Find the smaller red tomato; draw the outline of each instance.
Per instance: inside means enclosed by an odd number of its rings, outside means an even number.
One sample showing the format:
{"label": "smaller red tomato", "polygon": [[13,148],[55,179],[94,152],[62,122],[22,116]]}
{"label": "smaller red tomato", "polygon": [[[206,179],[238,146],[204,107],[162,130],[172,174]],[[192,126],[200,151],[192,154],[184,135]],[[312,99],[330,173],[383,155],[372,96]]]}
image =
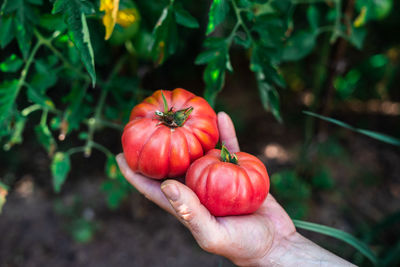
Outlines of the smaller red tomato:
{"label": "smaller red tomato", "polygon": [[256,157],[247,153],[241,152],[234,154],[230,154],[224,146],[221,150],[216,149],[210,150],[206,155],[196,160],[189,168],[186,175],[186,185],[194,191],[199,198],[201,203],[215,216],[219,216],[240,215],[253,213],[258,209],[265,199],[269,191],[270,182],[266,168],[262,162]]}

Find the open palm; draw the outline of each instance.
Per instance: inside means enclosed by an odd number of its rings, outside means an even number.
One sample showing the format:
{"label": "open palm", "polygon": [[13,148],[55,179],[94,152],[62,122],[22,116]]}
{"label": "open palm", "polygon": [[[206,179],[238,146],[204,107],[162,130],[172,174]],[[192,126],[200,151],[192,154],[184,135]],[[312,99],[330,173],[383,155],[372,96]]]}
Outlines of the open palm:
{"label": "open palm", "polygon": [[[295,227],[285,211],[270,194],[258,210],[251,215],[218,217],[212,216],[201,203],[193,191],[183,184],[175,180],[167,180],[162,183],[131,171],[126,162],[124,156],[120,154],[117,159],[120,168],[127,180],[149,199],[179,219],[191,232],[200,246],[207,251],[227,257],[238,265],[256,265],[262,259],[270,257],[272,252],[277,251],[296,233]],[[226,113],[220,112],[218,116],[218,124],[221,142],[225,144],[231,152],[239,152],[239,147],[232,121]]]}

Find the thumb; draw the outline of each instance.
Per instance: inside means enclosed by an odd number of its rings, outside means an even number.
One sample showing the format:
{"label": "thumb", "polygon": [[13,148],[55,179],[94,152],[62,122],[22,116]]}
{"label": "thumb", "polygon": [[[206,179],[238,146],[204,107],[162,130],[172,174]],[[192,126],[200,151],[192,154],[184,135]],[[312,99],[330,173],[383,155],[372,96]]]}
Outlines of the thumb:
{"label": "thumb", "polygon": [[215,217],[211,215],[207,209],[201,204],[197,196],[191,189],[179,182],[172,180],[167,180],[161,184],[161,189],[173,208],[175,215],[181,223],[185,225],[189,229],[200,246],[206,251],[213,252],[221,239],[221,230]]}

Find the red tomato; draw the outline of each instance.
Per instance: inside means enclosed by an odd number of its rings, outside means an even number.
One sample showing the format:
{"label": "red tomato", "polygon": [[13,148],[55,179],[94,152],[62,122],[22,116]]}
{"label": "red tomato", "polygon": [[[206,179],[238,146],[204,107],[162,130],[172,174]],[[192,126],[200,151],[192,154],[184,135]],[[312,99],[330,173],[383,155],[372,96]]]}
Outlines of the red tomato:
{"label": "red tomato", "polygon": [[[125,127],[122,137],[122,143],[124,154],[128,164],[133,171],[141,173],[149,177],[157,179],[162,179],[168,177],[176,177],[184,174],[189,166],[191,162],[204,155],[206,152],[215,147],[219,137],[216,114],[206,100],[183,89],[179,88],[170,91],[158,90],[152,96],[148,97],[141,103],[134,107],[130,116],[130,121]],[[164,106],[164,98],[166,102]]]}
{"label": "red tomato", "polygon": [[186,185],[195,192],[203,205],[215,216],[219,216],[240,215],[253,213],[258,209],[265,199],[269,191],[270,182],[266,168],[262,162],[256,157],[247,153],[239,152],[230,159],[235,159],[236,163],[224,162],[221,156],[221,150],[213,149],[204,156],[194,162],[189,168],[186,175]]}

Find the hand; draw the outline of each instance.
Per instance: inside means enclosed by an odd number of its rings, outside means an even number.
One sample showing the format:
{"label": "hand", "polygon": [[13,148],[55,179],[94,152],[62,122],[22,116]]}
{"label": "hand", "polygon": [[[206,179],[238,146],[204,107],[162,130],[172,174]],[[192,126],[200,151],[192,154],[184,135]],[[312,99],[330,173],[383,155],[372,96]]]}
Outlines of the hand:
{"label": "hand", "polygon": [[[304,256],[303,250],[308,247],[308,252],[314,251],[317,256],[322,255],[327,260],[341,260],[298,234],[289,216],[270,194],[258,210],[250,215],[219,217],[215,217],[202,205],[194,192],[183,184],[175,180],[167,180],[162,183],[131,171],[126,162],[123,154],[118,154],[117,160],[122,173],[131,184],[146,197],[174,216],[190,230],[199,245],[206,251],[224,256],[238,265],[245,266],[274,266],[282,264],[285,266],[296,265],[301,258],[300,254]],[[239,152],[239,147],[234,127],[230,117],[221,111],[218,115],[218,124],[221,140],[231,152]],[[312,259],[314,263],[322,261],[315,260],[305,252],[307,258]],[[332,257],[324,256],[324,253]]]}

